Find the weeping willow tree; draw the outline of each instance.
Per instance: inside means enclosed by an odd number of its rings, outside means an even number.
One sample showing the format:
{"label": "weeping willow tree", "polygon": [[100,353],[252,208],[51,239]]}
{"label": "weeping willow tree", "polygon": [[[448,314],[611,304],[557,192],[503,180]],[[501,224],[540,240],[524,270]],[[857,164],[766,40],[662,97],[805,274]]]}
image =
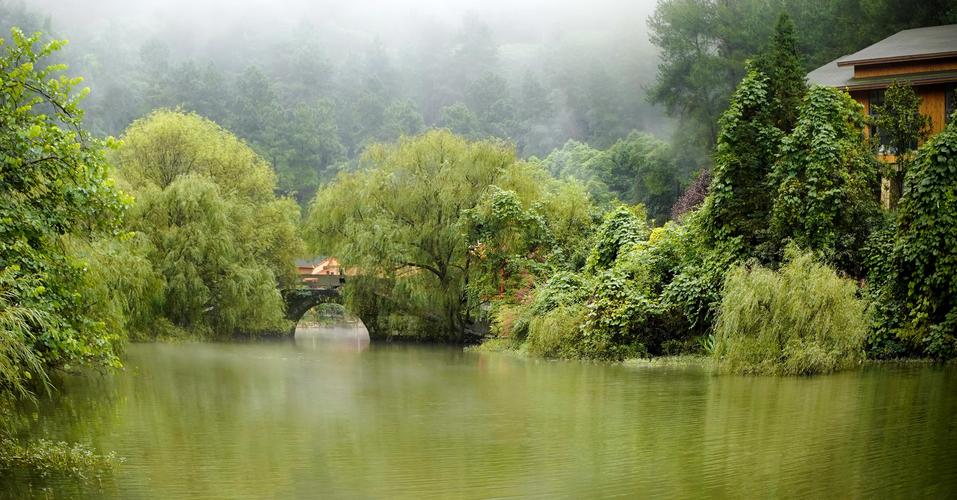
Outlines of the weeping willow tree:
{"label": "weeping willow tree", "polygon": [[786,250],[786,262],[777,272],[758,265],[750,267],[741,263],[730,270],[726,279],[714,336],[715,340],[713,355],[723,370],[734,373],[800,375],[827,373],[852,367],[863,358],[863,342],[867,329],[866,303],[857,297],[857,287],[853,280],[840,277],[833,268],[817,262],[811,253],[803,253],[793,245]]}
{"label": "weeping willow tree", "polygon": [[[401,333],[454,342],[464,341],[480,315],[479,306],[500,283],[487,274],[501,269],[502,252],[541,257],[554,246],[542,243],[558,238],[569,241],[589,222],[587,196],[583,191],[569,192],[569,187],[549,184],[548,176],[540,166],[516,161],[512,148],[495,141],[470,142],[447,131],[432,131],[388,145],[376,145],[367,149],[356,172],[343,174],[318,192],[311,205],[306,228],[306,240],[317,253],[336,255],[346,267],[357,269],[362,276],[351,280],[346,296],[353,313],[358,311],[374,334]],[[563,192],[581,203],[571,206],[553,193]]]}
{"label": "weeping willow tree", "polygon": [[[171,326],[173,331],[203,335],[224,336],[237,333],[282,330],[283,306],[278,287],[291,284],[294,279],[294,258],[302,252],[297,233],[299,211],[295,201],[273,195],[276,181],[270,166],[236,137],[212,122],[197,115],[161,110],[131,124],[115,156],[120,182],[136,197],[127,219],[127,228],[139,236],[129,239],[139,247],[153,275],[144,271],[144,281],[153,283],[154,294],[144,297],[140,305],[160,320],[151,323],[149,316],[134,322],[140,332],[164,333],[161,328]],[[140,268],[142,260],[128,264]]]}

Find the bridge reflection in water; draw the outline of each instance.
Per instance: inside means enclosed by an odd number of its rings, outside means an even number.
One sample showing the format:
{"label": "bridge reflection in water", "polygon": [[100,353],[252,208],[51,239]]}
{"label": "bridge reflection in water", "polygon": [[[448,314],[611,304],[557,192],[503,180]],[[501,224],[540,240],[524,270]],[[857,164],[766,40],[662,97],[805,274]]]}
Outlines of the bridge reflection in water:
{"label": "bridge reflection in water", "polygon": [[295,346],[314,351],[337,352],[360,352],[368,349],[370,340],[368,332],[361,322],[357,321],[351,323],[342,323],[318,326],[297,326],[294,338]]}

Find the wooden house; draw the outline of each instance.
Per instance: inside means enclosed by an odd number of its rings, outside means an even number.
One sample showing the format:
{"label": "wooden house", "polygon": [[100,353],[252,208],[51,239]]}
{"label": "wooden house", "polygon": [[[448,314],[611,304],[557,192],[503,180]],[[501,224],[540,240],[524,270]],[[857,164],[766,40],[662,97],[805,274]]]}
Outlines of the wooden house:
{"label": "wooden house", "polygon": [[297,273],[302,280],[306,280],[312,276],[314,270],[322,263],[327,260],[327,257],[318,257],[311,259],[296,259]]}
{"label": "wooden house", "polygon": [[[809,73],[808,80],[810,84],[824,85],[844,89],[857,101],[862,104],[866,113],[873,116],[875,112],[874,105],[882,103],[885,90],[896,81],[909,83],[921,98],[921,112],[930,118],[931,135],[940,132],[952,117],[957,99],[957,24],[904,30],[852,54],[841,57]],[[883,160],[891,163],[895,161],[892,151],[884,148],[878,151]],[[890,203],[889,184],[885,180],[881,198],[885,205]],[[879,131],[872,129],[866,133],[880,137]]]}

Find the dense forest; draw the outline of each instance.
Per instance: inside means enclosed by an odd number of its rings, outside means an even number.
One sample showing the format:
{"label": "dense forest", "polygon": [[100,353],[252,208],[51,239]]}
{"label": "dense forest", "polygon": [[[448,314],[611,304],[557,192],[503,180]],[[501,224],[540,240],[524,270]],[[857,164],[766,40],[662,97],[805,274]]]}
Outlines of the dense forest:
{"label": "dense forest", "polygon": [[[759,0],[737,2],[661,0],[654,8],[598,11],[588,16],[563,3],[543,15],[565,30],[536,29],[532,16],[522,26],[472,14],[361,33],[308,16],[273,27],[248,28],[242,18],[204,30],[140,30],[136,15],[107,27],[66,25],[40,7],[0,2],[0,88],[0,237],[0,380],[5,400],[29,399],[51,386],[50,372],[83,366],[120,367],[124,341],[182,338],[225,339],[286,331],[280,288],[296,287],[295,258],[329,254],[362,273],[347,283],[343,300],[375,337],[476,344],[547,357],[613,359],[683,354],[707,355],[727,372],[798,375],[833,372],[872,359],[915,357],[950,359],[957,355],[957,221],[957,129],[954,121],[932,139],[922,133],[913,89],[896,85],[882,110],[883,130],[900,129],[900,204],[889,212],[879,206],[880,165],[861,106],[840,90],[806,85],[806,71],[905,28],[957,22],[957,9],[948,2]],[[4,438],[0,462],[54,454],[67,470],[90,455],[74,448],[30,448]]]}

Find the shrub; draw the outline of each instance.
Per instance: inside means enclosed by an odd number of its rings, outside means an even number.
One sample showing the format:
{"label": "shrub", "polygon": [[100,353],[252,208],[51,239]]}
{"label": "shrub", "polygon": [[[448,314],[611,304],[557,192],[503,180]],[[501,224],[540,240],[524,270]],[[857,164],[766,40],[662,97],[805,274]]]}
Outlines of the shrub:
{"label": "shrub", "polygon": [[528,354],[549,358],[572,358],[577,357],[578,346],[581,341],[581,325],[585,316],[585,309],[581,306],[561,306],[541,316],[537,316],[530,321],[526,343]]}
{"label": "shrub", "polygon": [[507,337],[513,339],[516,344],[525,341],[529,333],[530,324],[534,319],[550,313],[554,309],[566,306],[573,306],[582,304],[587,300],[590,287],[582,275],[564,271],[559,271],[552,274],[550,278],[532,292],[530,300],[520,304],[510,304],[502,302],[496,304],[491,315],[493,332],[500,337]]}
{"label": "shrub", "polygon": [[716,325],[714,357],[723,370],[734,373],[800,375],[827,373],[852,366],[861,360],[863,340],[867,329],[866,306],[856,295],[857,290],[853,281],[839,277],[831,268],[815,261],[810,254],[800,254],[791,249],[787,252],[790,260],[778,272],[758,266],[739,265],[730,271],[724,286],[720,312]]}
{"label": "shrub", "polygon": [[777,241],[791,241],[816,253],[840,269],[858,277],[863,275],[860,253],[869,235],[870,222],[879,212],[876,195],[877,179],[876,161],[863,134],[865,122],[860,105],[845,93],[831,88],[817,86],[810,89],[802,104],[799,119],[792,133],[783,140],[770,179],[775,193],[770,224]]}
{"label": "shrub", "polygon": [[591,291],[588,317],[582,331],[589,343],[589,357],[620,359],[640,355],[670,353],[689,336],[689,324],[681,307],[670,300],[664,292],[674,280],[676,272],[689,257],[688,234],[683,226],[669,223],[652,231],[647,241],[640,241],[621,251],[613,267],[599,274]]}
{"label": "shrub", "polygon": [[712,240],[703,227],[709,223],[708,207],[704,207],[688,216],[679,232],[678,257],[674,264],[674,277],[665,284],[662,293],[662,300],[671,309],[682,316],[686,324],[684,328],[692,335],[703,335],[711,330],[721,299],[721,290],[727,270],[737,263],[742,252],[739,238],[732,238],[728,240]]}
{"label": "shrub", "polygon": [[531,304],[533,313],[543,313],[558,307],[582,303],[587,299],[589,288],[587,281],[582,275],[569,272],[561,271],[553,274],[544,285],[537,289]]}
{"label": "shrub", "polygon": [[636,243],[647,238],[649,232],[643,207],[639,206],[632,208],[620,206],[606,214],[600,228],[596,231],[594,244],[586,262],[585,272],[596,272],[613,266],[620,252],[626,250]]}
{"label": "shrub", "polygon": [[648,294],[640,279],[636,279],[619,269],[605,271],[599,277],[588,310],[587,320],[583,326],[583,333],[587,337],[589,357],[619,360],[645,353],[650,342],[656,346],[662,341],[657,334],[655,318],[661,311],[657,298]]}
{"label": "shrub", "polygon": [[896,272],[894,260],[887,257],[893,255],[896,239],[896,222],[891,211],[883,217],[877,218],[862,252],[864,266],[867,271],[866,287],[863,294],[873,305],[870,328],[865,343],[865,351],[868,357],[879,359],[891,359],[904,357],[910,354],[917,354],[919,350],[913,341],[899,338],[896,333],[901,323],[901,318],[906,316],[898,302],[893,299],[890,286]]}

